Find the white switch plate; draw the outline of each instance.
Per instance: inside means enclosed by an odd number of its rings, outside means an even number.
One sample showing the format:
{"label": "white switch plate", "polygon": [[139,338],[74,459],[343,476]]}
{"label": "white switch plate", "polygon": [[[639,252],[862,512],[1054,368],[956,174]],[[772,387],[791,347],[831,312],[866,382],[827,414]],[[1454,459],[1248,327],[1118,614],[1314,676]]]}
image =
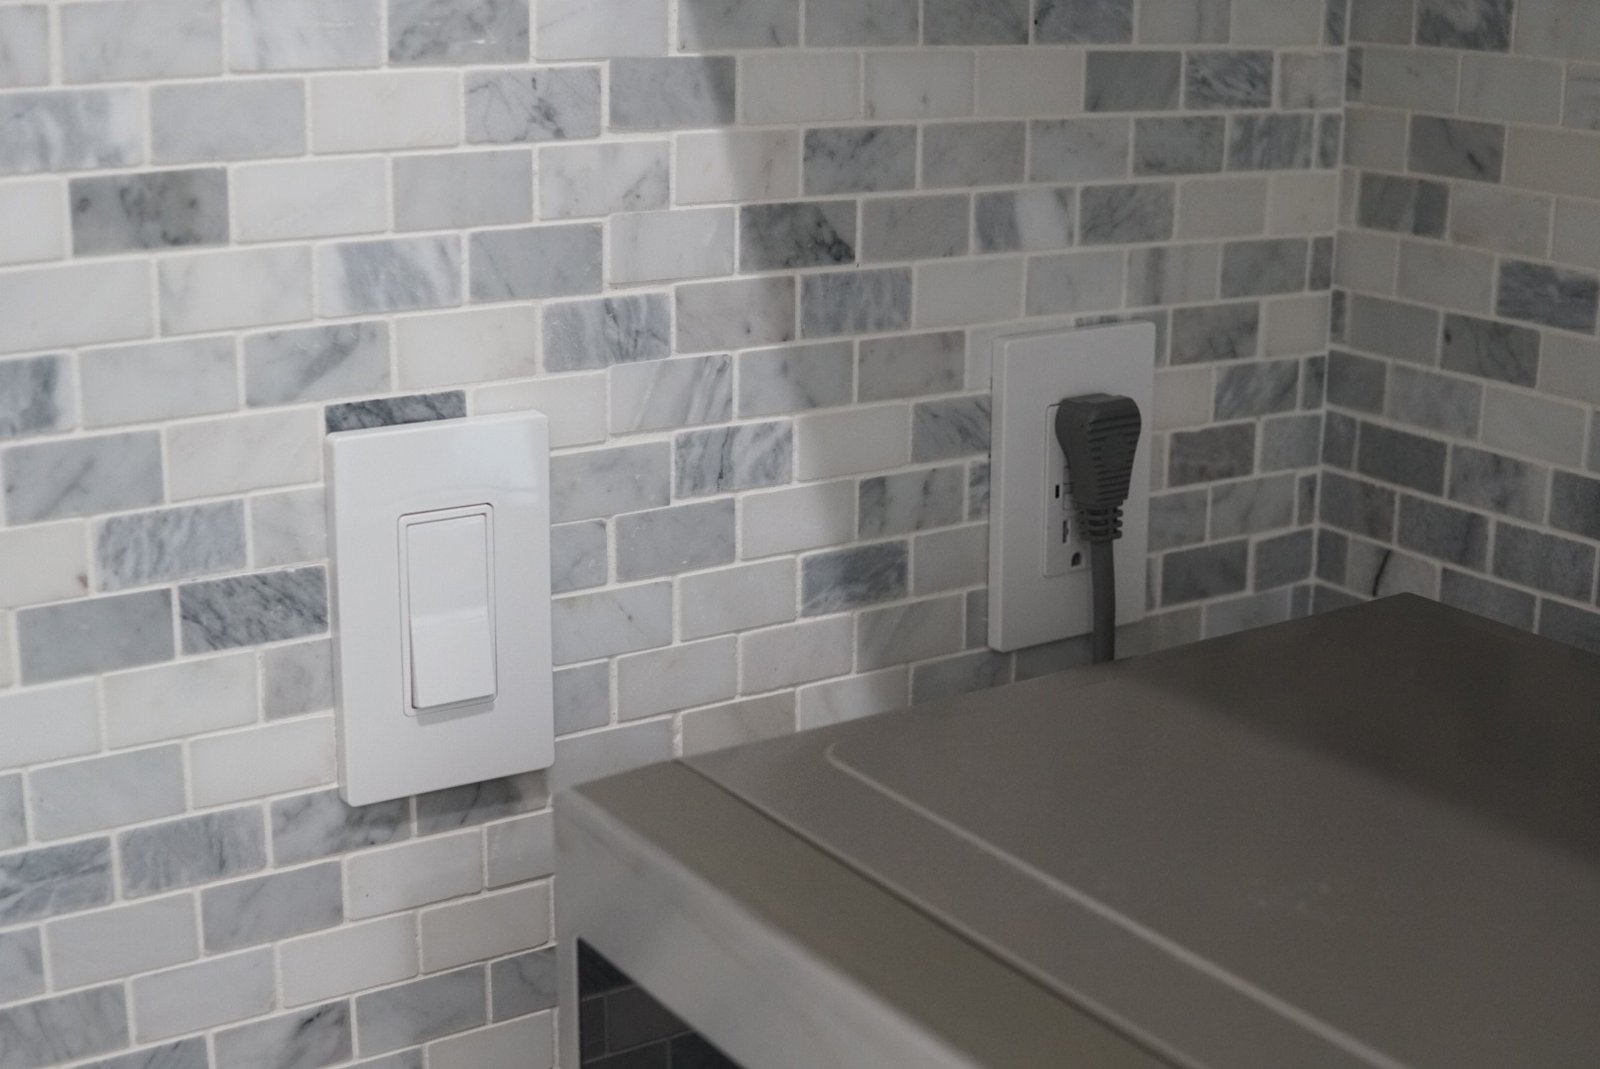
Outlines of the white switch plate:
{"label": "white switch plate", "polygon": [[1130,323],[1082,329],[1045,331],[1029,326],[992,335],[993,418],[990,497],[989,646],[1005,652],[1092,632],[1092,588],[1085,545],[1076,539],[1071,505],[1064,491],[1064,460],[1054,434],[1053,411],[1064,397],[1100,392],[1129,396],[1138,404],[1145,426],[1136,454],[1122,537],[1115,545],[1118,623],[1127,624],[1145,615],[1151,451],[1149,426],[1152,410],[1156,332],[1153,323]]}
{"label": "white switch plate", "polygon": [[[326,439],[329,520],[334,593],[335,674],[341,794],[350,805],[361,805],[547,767],[554,761],[550,607],[548,426],[544,414],[531,412],[501,417],[433,422],[333,434]],[[406,543],[418,524],[477,516],[490,526],[477,549],[489,548],[488,619],[494,649],[467,657],[450,645],[479,642],[484,627],[459,618],[467,584],[451,582],[421,594],[437,611],[419,620],[406,585]],[[450,692],[491,697],[428,709],[414,708],[411,641],[426,641],[429,627],[437,646],[430,678]],[[459,564],[462,576],[482,563],[447,561],[429,575],[436,578]],[[484,683],[485,663],[494,678]]]}

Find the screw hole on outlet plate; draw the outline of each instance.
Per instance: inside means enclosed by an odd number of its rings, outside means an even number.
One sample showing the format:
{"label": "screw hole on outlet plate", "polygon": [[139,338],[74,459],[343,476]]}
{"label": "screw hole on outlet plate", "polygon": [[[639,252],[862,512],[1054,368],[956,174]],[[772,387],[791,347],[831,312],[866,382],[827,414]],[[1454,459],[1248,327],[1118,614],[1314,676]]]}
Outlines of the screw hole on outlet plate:
{"label": "screw hole on outlet plate", "polygon": [[1075,568],[1081,566],[1083,559],[1083,554],[1080,552],[1074,552],[1071,558],[1071,566]]}

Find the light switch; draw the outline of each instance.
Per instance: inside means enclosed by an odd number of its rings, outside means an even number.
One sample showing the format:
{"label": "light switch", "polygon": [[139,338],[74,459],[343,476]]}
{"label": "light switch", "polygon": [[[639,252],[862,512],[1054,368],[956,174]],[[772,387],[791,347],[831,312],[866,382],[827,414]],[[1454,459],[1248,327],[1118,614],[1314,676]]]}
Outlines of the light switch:
{"label": "light switch", "polygon": [[409,673],[409,714],[493,700],[496,693],[493,588],[492,509],[487,508],[416,514],[401,517],[403,544]]}

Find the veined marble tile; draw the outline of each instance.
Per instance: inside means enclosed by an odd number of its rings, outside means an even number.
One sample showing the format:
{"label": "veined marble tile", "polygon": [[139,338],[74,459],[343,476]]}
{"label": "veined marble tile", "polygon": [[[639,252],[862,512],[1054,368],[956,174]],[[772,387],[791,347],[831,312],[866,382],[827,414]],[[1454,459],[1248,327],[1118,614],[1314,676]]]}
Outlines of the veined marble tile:
{"label": "veined marble tile", "polygon": [[206,889],[200,896],[202,923],[207,953],[215,954],[336,925],[344,920],[341,868],[337,861],[270,874]]}
{"label": "veined marble tile", "polygon": [[111,900],[111,853],[109,839],[97,838],[0,856],[0,923],[10,925],[105,905]]}
{"label": "veined marble tile", "polygon": [[1023,181],[1026,134],[1026,125],[1020,122],[931,123],[923,129],[921,169],[923,184],[929,187],[948,187],[1004,184]]}
{"label": "veined marble tile", "polygon": [[[150,96],[152,161],[159,163],[178,163],[301,155],[306,147],[304,84],[297,79],[250,81],[153,86]],[[248,123],[239,121],[242,115],[251,116]]]}
{"label": "veined marble tile", "polygon": [[292,409],[174,425],[166,430],[171,500],[184,500],[315,481],[321,473],[320,420],[315,411]]}
{"label": "veined marble tile", "polygon": [[[735,556],[735,504],[731,499],[677,506],[618,517],[616,523],[618,581],[622,582],[675,575],[683,572],[732,563]],[[631,714],[630,703],[624,700],[623,716]],[[707,701],[728,695],[711,696]]]}
{"label": "veined marble tile", "polygon": [[8,174],[134,166],[143,161],[143,106],[137,91],[132,89],[17,92],[0,97],[0,174]]}
{"label": "veined marble tile", "polygon": [[138,978],[131,985],[138,1039],[142,1042],[172,1036],[256,1016],[271,1010],[274,1002],[274,970],[271,950],[265,948],[241,954],[211,959]]}
{"label": "veined marble tile", "polygon": [[90,177],[71,180],[69,191],[71,199],[74,253],[80,256],[150,249],[222,244],[228,241],[228,192],[225,172],[219,167],[110,177]]}
{"label": "veined marble tile", "polygon": [[739,357],[739,416],[744,417],[783,414],[825,407],[848,405],[853,395],[853,346],[849,341],[745,352]]}
{"label": "veined marble tile", "polygon": [[959,652],[962,641],[962,603],[960,597],[944,597],[865,611],[861,614],[857,640],[858,666],[863,672]]}
{"label": "veined marble tile", "polygon": [[1257,417],[1291,411],[1296,408],[1299,389],[1299,361],[1290,359],[1241,364],[1218,369],[1215,391],[1215,418],[1220,421]]}
{"label": "veined marble tile", "polygon": [[556,664],[566,664],[668,645],[672,640],[672,582],[661,581],[556,599],[552,605],[553,629],[553,657]]}
{"label": "veined marble tile", "polygon": [[1444,324],[1441,365],[1446,369],[1532,388],[1538,380],[1540,356],[1540,336],[1538,332],[1524,327],[1459,315],[1446,315]]}
{"label": "veined marble tile", "polygon": [[404,156],[393,160],[393,187],[395,226],[400,230],[460,229],[531,221],[532,209],[532,154],[527,150],[511,150]]}
{"label": "veined marble tile", "polygon": [[1129,173],[1132,138],[1132,123],[1126,118],[1089,118],[1079,119],[1036,121],[1030,124],[1031,158],[1029,179],[1034,182],[1073,181],[1122,177]]}
{"label": "veined marble tile", "polygon": [[1185,100],[1188,107],[1195,110],[1249,108],[1266,108],[1272,105],[1274,64],[1273,53],[1265,51],[1197,51],[1187,55],[1185,66]]}
{"label": "veined marble tile", "polygon": [[[39,929],[21,929],[0,936],[0,1003],[10,1003],[42,994],[45,989]],[[18,792],[15,797],[18,838],[15,844],[6,838],[0,838],[8,846],[19,844],[26,838],[21,833],[21,796]],[[20,783],[20,777],[13,777],[14,781]]]}
{"label": "veined marble tile", "polygon": [[165,258],[157,262],[162,331],[170,333],[191,333],[302,320],[311,318],[310,257],[305,248],[286,247],[254,250],[228,250]]}
{"label": "veined marble tile", "polygon": [[319,308],[325,314],[339,316],[456,305],[461,302],[461,250],[458,236],[447,235],[337,244],[318,248]]}
{"label": "veined marble tile", "polygon": [[729,48],[768,48],[799,45],[799,0],[686,0],[678,8],[678,38],[684,50],[701,51]]}
{"label": "veined marble tile", "polygon": [[1306,287],[1308,244],[1304,239],[1273,239],[1230,243],[1223,250],[1221,294],[1224,298],[1258,296],[1300,291]]}
{"label": "veined marble tile", "polygon": [[1149,111],[1176,110],[1180,105],[1181,62],[1178,53],[1171,51],[1090,51],[1086,71],[1085,108],[1092,112]]}
{"label": "veined marble tile", "polygon": [[1502,52],[1510,49],[1513,0],[1422,0],[1417,15],[1417,44],[1424,45]]}
{"label": "veined marble tile", "polygon": [[1133,19],[1133,0],[1038,0],[1034,17],[1036,41],[1042,43],[1124,44],[1132,41]]}
{"label": "veined marble tile", "polygon": [[732,209],[675,210],[671,211],[627,213],[610,218],[610,269],[612,282],[624,284],[732,275],[735,255],[735,214]]}
{"label": "veined marble tile", "polygon": [[246,401],[250,406],[264,406],[388,391],[390,387],[389,353],[390,343],[388,323],[370,322],[274,331],[245,337],[244,348]]}
{"label": "veined marble tile", "polygon": [[919,403],[912,408],[912,460],[919,463],[988,452],[990,431],[990,399],[985,395]]}
{"label": "veined marble tile", "polygon": [[380,0],[228,0],[230,68],[235,71],[297,70],[378,66],[383,60]]}
{"label": "veined marble tile", "polygon": [[388,0],[389,58],[392,63],[454,63],[523,62],[529,57],[530,0],[468,0],[459,3],[448,0]]}
{"label": "veined marble tile", "polygon": [[1496,313],[1502,317],[1585,333],[1594,333],[1600,302],[1600,279],[1591,274],[1518,261],[1504,261],[1501,266]]}
{"label": "veined marble tile", "polygon": [[803,334],[809,337],[885,332],[905,329],[910,323],[911,277],[908,269],[893,268],[809,275],[803,277],[802,320]]}
{"label": "veined marble tile", "polygon": [[343,1062],[351,1056],[353,1045],[350,1003],[342,1001],[312,1007],[219,1032],[215,1039],[219,1063],[243,1067],[276,1064],[301,1067],[324,1066]]}
{"label": "veined marble tile", "polygon": [[670,144],[663,141],[544,147],[538,153],[540,218],[559,219],[609,215],[619,212],[647,210],[668,207]]}
{"label": "veined marble tile", "polygon": [[537,59],[602,59],[615,57],[664,55],[667,50],[668,4],[663,0],[621,0],[617,6],[596,6],[589,0],[538,0],[536,21]]}
{"label": "veined marble tile", "polygon": [[796,283],[793,277],[784,276],[764,279],[734,280],[678,286],[675,291],[677,347],[682,353],[745,348],[786,342],[795,338]]}
{"label": "veined marble tile", "polygon": [[869,118],[892,119],[947,118],[969,115],[973,112],[975,88],[974,55],[960,51],[896,52],[871,52],[866,59],[866,113]]}
{"label": "veined marble tile", "polygon": [[1432,116],[1415,115],[1411,117],[1408,165],[1411,172],[1489,182],[1500,182],[1503,173],[1506,130],[1500,125],[1441,118]]}
{"label": "veined marble tile", "polygon": [[579,731],[603,726],[610,720],[610,663],[599,664],[562,669],[555,672],[553,681],[556,733],[557,737]]}
{"label": "veined marble tile", "polygon": [[245,538],[242,503],[235,501],[114,517],[102,521],[96,531],[96,557],[101,589],[114,590],[156,582],[242,568],[245,563]]}
{"label": "veined marble tile", "polygon": [[328,405],[324,411],[325,427],[328,433],[440,420],[465,418],[466,412],[464,392],[459,390],[428,394],[418,394]]}
{"label": "veined marble tile", "polygon": [[[496,1021],[553,1008],[556,1004],[556,959],[553,950],[538,950],[499,960],[491,964],[492,1016]],[[493,831],[491,832],[490,865],[494,865]]]}
{"label": "veined marble tile", "polygon": [[209,1061],[205,1040],[202,1036],[162,1045],[143,1048],[128,1054],[88,1064],[84,1069],[207,1069]]}
{"label": "veined marble tile", "polygon": [[3,455],[6,518],[14,524],[158,504],[164,495],[159,440],[154,431],[81,438],[16,447]]}
{"label": "veined marble tile", "polygon": [[473,302],[520,300],[547,297],[563,297],[597,293],[601,290],[602,234],[599,224],[573,224],[487,231],[470,235],[470,291]]}
{"label": "veined marble tile", "polygon": [[179,613],[184,652],[197,653],[286,640],[320,633],[328,629],[327,585],[325,571],[321,566],[278,572],[270,572],[187,584],[179,588]]}
{"label": "veined marble tile", "polygon": [[1075,241],[1074,191],[1070,186],[980,194],[976,199],[976,234],[978,251],[983,252],[1047,251],[1070,247]]}
{"label": "veined marble tile", "polygon": [[885,400],[956,391],[961,388],[965,365],[966,338],[959,330],[946,332],[864,340],[860,343],[859,374],[859,394],[862,402]]}
{"label": "veined marble tile", "polygon": [[550,305],[545,308],[543,342],[545,369],[551,371],[569,371],[665,358],[671,355],[670,319],[671,311],[666,294],[650,294],[636,297],[615,297]]}
{"label": "veined marble tile", "polygon": [[806,616],[820,615],[902,598],[908,592],[909,550],[907,543],[901,540],[820,553],[805,558],[801,565],[802,614]]}
{"label": "veined marble tile", "polygon": [[1221,249],[1214,244],[1201,245],[1182,245],[1135,250],[1129,258],[1128,303],[1135,307],[1213,300],[1217,299]]}
{"label": "veined marble tile", "polygon": [[913,126],[885,126],[812,129],[805,134],[803,167],[805,191],[812,195],[872,192],[912,188],[916,183],[917,129]]}
{"label": "veined marble tile", "polygon": [[910,45],[918,43],[920,15],[918,0],[807,0],[806,44],[813,47],[879,45]]}
{"label": "veined marble tile", "polygon": [[1028,0],[925,0],[923,38],[926,45],[985,44],[1027,44],[1029,37],[1029,19]]}
{"label": "veined marble tile", "polygon": [[339,798],[337,790],[327,790],[279,800],[272,803],[270,817],[274,860],[280,865],[309,861],[341,854],[366,847],[396,842],[410,838],[411,826],[408,801],[404,799],[351,808]]}
{"label": "veined marble tile", "polygon": [[861,480],[859,488],[858,536],[864,539],[877,538],[929,528],[948,526],[961,522],[963,517],[966,474],[965,467],[958,465]]}
{"label": "veined marble tile", "polygon": [[436,1037],[483,1025],[487,1018],[486,972],[481,965],[416,980],[410,983],[359,996],[355,1002],[362,1053],[379,1053],[417,1044]]}
{"label": "veined marble tile", "polygon": [[688,127],[705,127],[731,124],[735,117],[735,64],[732,57],[674,57],[656,58],[614,59],[611,64],[610,125],[615,130],[657,130]]}
{"label": "veined marble tile", "polygon": [[615,366],[610,373],[611,397],[611,432],[627,433],[723,422],[732,418],[733,367],[731,358],[724,354],[698,358],[676,359]]}
{"label": "veined marble tile", "polygon": [[552,521],[557,523],[609,516],[666,506],[670,499],[670,446],[663,441],[648,444],[614,447],[557,456],[551,461],[551,499]]}
{"label": "veined marble tile", "polygon": [[315,641],[271,648],[261,652],[262,695],[261,702],[263,714],[269,720],[326,710],[333,706],[334,694],[331,640],[324,639]]}
{"label": "veined marble tile", "polygon": [[1284,170],[1309,168],[1313,157],[1312,149],[1315,127],[1310,116],[1299,114],[1277,114],[1263,115],[1247,114],[1231,118],[1228,165],[1230,170]]}
{"label": "veined marble tile", "polygon": [[609,576],[607,523],[603,519],[552,526],[551,531],[551,594],[563,594],[604,585]]}
{"label": "veined marble tile", "polygon": [[75,4],[61,11],[61,38],[63,73],[68,82],[123,81],[219,74],[222,69],[220,0],[119,0]]}
{"label": "veined marble tile", "polygon": [[785,421],[765,423],[683,433],[676,437],[674,497],[683,498],[778,485],[791,481],[793,469],[793,427]]}
{"label": "veined marble tile", "polygon": [[723,130],[680,135],[677,139],[677,158],[674,195],[678,205],[792,198],[799,194],[800,134],[795,130],[753,131]]}
{"label": "veined marble tile", "polygon": [[1028,315],[1053,315],[1112,310],[1121,306],[1125,274],[1124,258],[1120,251],[1105,250],[1042,256],[1032,259],[1028,266],[1025,299],[1025,308]]}
{"label": "veined marble tile", "polygon": [[314,151],[322,153],[453,146],[459,142],[461,131],[460,78],[454,71],[414,70],[322,76],[311,80],[311,128]]}
{"label": "veined marble tile", "polygon": [[749,205],[741,209],[740,266],[746,272],[840,265],[855,262],[856,206],[853,201],[815,201],[780,204]]}
{"label": "veined marble tile", "polygon": [[1141,175],[1214,173],[1222,170],[1224,157],[1225,121],[1221,117],[1202,116],[1198,117],[1137,119],[1135,125],[1134,173]]}
{"label": "veined marble tile", "polygon": [[598,136],[601,128],[600,75],[599,67],[559,67],[493,71],[470,71],[465,78],[467,141],[474,143],[516,143],[589,138]]}
{"label": "veined marble tile", "polygon": [[128,1044],[128,1013],[122,986],[113,984],[17,1005],[0,1011],[0,1040],[8,1055],[8,1062],[19,1067],[55,1065],[122,1048]]}
{"label": "veined marble tile", "polygon": [[47,8],[42,4],[11,6],[0,10],[0,87],[19,87],[45,84],[50,80],[49,17]]}
{"label": "veined marble tile", "polygon": [[0,440],[24,437],[70,427],[74,417],[70,365],[63,356],[38,357],[0,361]]}

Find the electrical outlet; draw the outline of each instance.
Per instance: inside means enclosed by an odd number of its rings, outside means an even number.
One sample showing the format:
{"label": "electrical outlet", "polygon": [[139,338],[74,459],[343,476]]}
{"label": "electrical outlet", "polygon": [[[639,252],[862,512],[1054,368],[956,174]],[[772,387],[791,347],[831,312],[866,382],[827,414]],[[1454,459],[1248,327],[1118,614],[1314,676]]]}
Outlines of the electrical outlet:
{"label": "electrical outlet", "polygon": [[1126,625],[1145,616],[1150,470],[1150,420],[1154,385],[1155,327],[1147,322],[1102,327],[1045,331],[1031,325],[992,335],[993,418],[990,497],[989,646],[1008,651],[1088,633],[1093,629],[1092,590],[1087,544],[1079,538],[1065,459],[1054,431],[1054,415],[1062,398],[1100,392],[1129,396],[1138,404],[1146,425],[1136,453],[1129,498],[1124,507],[1123,537],[1115,543],[1118,622]]}

